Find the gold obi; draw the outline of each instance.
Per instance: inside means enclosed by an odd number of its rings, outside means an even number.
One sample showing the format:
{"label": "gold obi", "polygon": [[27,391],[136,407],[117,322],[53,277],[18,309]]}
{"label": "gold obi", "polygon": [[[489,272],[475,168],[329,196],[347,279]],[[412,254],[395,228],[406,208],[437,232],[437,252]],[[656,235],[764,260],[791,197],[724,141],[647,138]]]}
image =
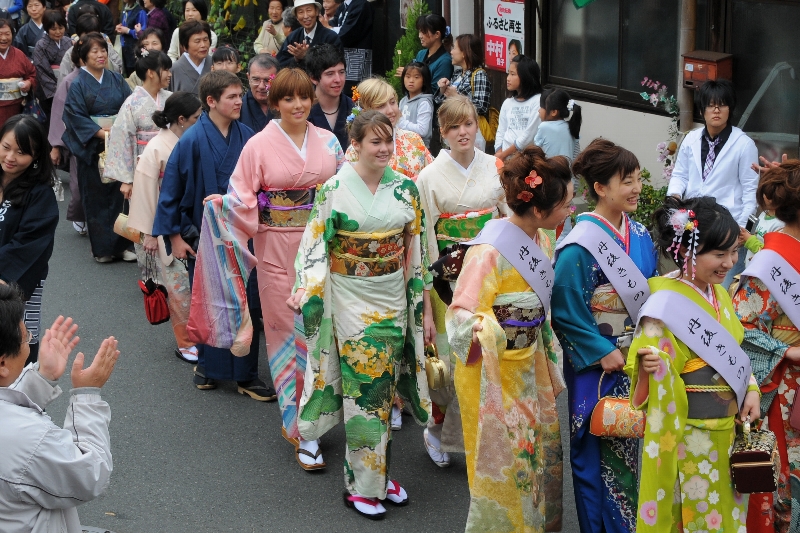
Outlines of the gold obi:
{"label": "gold obi", "polygon": [[777,340],[785,343],[791,346],[800,346],[800,332],[791,321],[786,314],[781,314],[772,324],[772,336]]}
{"label": "gold obi", "polygon": [[711,419],[724,418],[735,415],[738,411],[737,398],[729,384],[710,366],[701,357],[696,357],[687,361],[681,372],[681,377],[684,381],[688,404],[688,418],[697,419]]}
{"label": "gold obi", "polygon": [[339,274],[360,277],[367,277],[391,274],[401,269],[403,265],[404,238],[404,228],[383,233],[350,232],[342,230],[337,231],[331,242],[330,271]]}
{"label": "gold obi", "polygon": [[305,227],[309,220],[316,192],[316,187],[308,188],[280,190],[262,190],[257,194],[259,210],[259,223],[272,227]]}
{"label": "gold obi", "polygon": [[590,303],[592,314],[596,322],[601,335],[612,337],[617,337],[625,334],[625,326],[633,326],[632,322],[622,300],[617,293],[611,284],[609,283],[598,286],[592,296]]}
{"label": "gold obi", "polygon": [[487,221],[495,218],[497,211],[495,207],[486,209],[456,214],[441,214],[435,225],[437,244],[440,251],[456,243],[466,242],[476,237]]}
{"label": "gold obi", "polygon": [[506,349],[510,350],[523,349],[533,345],[537,341],[541,326],[544,322],[546,318],[542,307],[538,307],[534,309],[529,309],[517,307],[511,304],[493,305],[493,311],[498,322],[503,329],[507,339]]}

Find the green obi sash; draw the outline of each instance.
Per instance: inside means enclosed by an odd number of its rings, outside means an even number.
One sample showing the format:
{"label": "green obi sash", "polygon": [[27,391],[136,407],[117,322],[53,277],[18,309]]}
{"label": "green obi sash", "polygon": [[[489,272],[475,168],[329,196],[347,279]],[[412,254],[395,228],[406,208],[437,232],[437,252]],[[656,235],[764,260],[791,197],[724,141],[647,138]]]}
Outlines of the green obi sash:
{"label": "green obi sash", "polygon": [[466,242],[476,237],[480,230],[485,226],[486,222],[496,217],[497,209],[494,207],[487,209],[456,214],[442,214],[436,223],[435,228],[438,248],[440,252],[450,245],[458,243]]}

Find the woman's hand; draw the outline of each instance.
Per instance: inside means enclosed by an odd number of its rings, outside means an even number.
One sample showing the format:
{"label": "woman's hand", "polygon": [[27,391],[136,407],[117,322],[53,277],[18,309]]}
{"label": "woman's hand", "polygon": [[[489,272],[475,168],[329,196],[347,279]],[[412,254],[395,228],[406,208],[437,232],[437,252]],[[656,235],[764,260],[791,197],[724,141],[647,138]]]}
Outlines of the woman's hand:
{"label": "woman's hand", "polygon": [[800,362],[800,347],[789,347],[784,354],[784,356],[789,362],[796,363]]}
{"label": "woman's hand", "polygon": [[126,35],[130,33],[130,28],[127,27],[121,24],[117,24],[116,29],[116,33],[120,34],[126,34]]}
{"label": "woman's hand", "polygon": [[276,31],[274,26],[271,21],[266,21],[264,24],[264,29],[269,33],[274,36],[276,35]]}
{"label": "woman's hand", "polygon": [[110,133],[111,128],[107,126],[101,128],[96,132],[94,136],[97,138],[105,140],[105,137],[106,133]]}
{"label": "woman's hand", "polygon": [[760,174],[764,173],[772,168],[774,168],[787,161],[787,154],[783,154],[780,162],[775,161],[771,162],[766,158],[762,156],[759,157],[759,161],[761,162],[761,166],[757,163],[753,163],[751,166],[752,170]]}
{"label": "woman's hand", "polygon": [[425,345],[431,344],[435,342],[437,333],[435,325],[430,297],[430,291],[426,290],[423,293],[423,339]]}
{"label": "woman's hand", "polygon": [[615,349],[615,350],[603,357],[600,361],[601,366],[606,373],[609,373],[622,370],[625,364],[625,359],[624,357],[619,349]]}
{"label": "woman's hand", "polygon": [[453,86],[452,85],[448,85],[444,90],[444,94],[446,97],[450,97],[455,96],[458,94],[458,90]]}
{"label": "woman's hand", "polygon": [[472,329],[472,342],[475,344],[479,344],[479,341],[480,342],[478,338],[477,333],[483,330],[483,326],[481,322],[477,321],[473,324]]}
{"label": "woman's hand", "polygon": [[120,190],[125,200],[130,200],[130,199],[132,195],[133,184],[131,183],[122,183],[120,186]]}
{"label": "woman's hand", "polygon": [[748,391],[739,414],[739,419],[736,423],[741,423],[749,418],[750,421],[754,421],[760,418],[760,397],[757,391]]}
{"label": "woman's hand", "polygon": [[143,243],[143,247],[146,252],[150,254],[154,254],[157,253],[158,247],[158,239],[150,235],[144,235]]}
{"label": "woman's hand", "polygon": [[641,365],[641,369],[650,374],[655,373],[660,367],[661,358],[657,351],[657,349],[652,347],[643,347],[638,350],[637,354],[642,357]]}
{"label": "woman's hand", "polygon": [[286,300],[286,304],[294,313],[299,315],[301,312],[300,303],[304,295],[306,289],[300,288],[290,297]]}
{"label": "woman's hand", "polygon": [[222,195],[220,194],[211,194],[203,199],[203,205],[205,206],[206,203],[222,197]]}
{"label": "woman's hand", "polygon": [[31,82],[29,81],[24,81],[23,80],[22,85],[19,86],[21,91],[22,92],[26,93],[30,91],[31,87]]}
{"label": "woman's hand", "polygon": [[61,158],[60,148],[55,146],[51,148],[50,156],[53,164],[55,166],[59,165]]}
{"label": "woman's hand", "polygon": [[437,85],[442,92],[446,89],[445,88],[449,86],[450,82],[451,81],[447,78],[441,78],[437,83]]}
{"label": "woman's hand", "polygon": [[323,14],[318,17],[319,22],[325,27],[329,29],[331,28],[331,26],[330,21],[328,16],[324,14]]}
{"label": "woman's hand", "polygon": [[188,259],[189,256],[194,257],[197,255],[192,248],[187,244],[179,234],[169,236],[172,250],[172,255],[176,258],[180,260]]}

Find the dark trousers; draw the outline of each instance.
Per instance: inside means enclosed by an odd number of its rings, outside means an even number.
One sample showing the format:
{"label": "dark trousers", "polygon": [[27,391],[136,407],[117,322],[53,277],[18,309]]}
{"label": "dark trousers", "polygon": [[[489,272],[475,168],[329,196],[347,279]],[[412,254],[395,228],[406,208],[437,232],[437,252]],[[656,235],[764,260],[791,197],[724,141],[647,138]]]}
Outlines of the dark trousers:
{"label": "dark trousers", "polygon": [[131,245],[130,241],[114,233],[113,226],[116,219],[123,208],[123,197],[120,191],[120,182],[115,182],[108,184],[102,183],[97,165],[98,157],[94,156],[90,165],[78,158],[78,178],[82,205],[86,216],[86,220],[93,256],[98,257],[111,256],[118,257]]}

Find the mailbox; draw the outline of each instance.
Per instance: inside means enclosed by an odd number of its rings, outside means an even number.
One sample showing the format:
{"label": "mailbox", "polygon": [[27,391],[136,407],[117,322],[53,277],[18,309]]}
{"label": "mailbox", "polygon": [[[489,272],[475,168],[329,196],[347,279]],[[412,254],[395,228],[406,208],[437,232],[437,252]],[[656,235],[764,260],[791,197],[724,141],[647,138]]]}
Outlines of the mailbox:
{"label": "mailbox", "polygon": [[699,88],[705,81],[721,79],[732,79],[733,56],[729,54],[700,50],[682,54],[683,60],[683,87],[693,89]]}

